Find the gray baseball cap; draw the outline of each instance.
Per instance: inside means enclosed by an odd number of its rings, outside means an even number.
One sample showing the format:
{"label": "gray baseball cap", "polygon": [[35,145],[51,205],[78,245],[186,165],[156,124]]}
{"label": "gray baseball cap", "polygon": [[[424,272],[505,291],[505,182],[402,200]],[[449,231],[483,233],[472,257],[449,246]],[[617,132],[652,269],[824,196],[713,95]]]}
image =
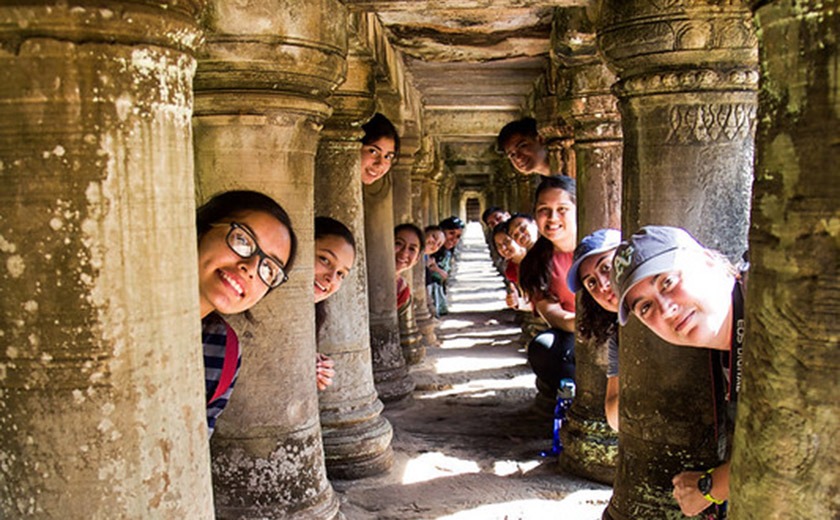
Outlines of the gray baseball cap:
{"label": "gray baseball cap", "polygon": [[619,323],[625,325],[632,310],[624,303],[627,292],[645,278],[673,270],[678,253],[685,250],[704,251],[703,247],[684,229],[666,226],[645,226],[619,245],[613,258],[612,281],[613,287],[619,299]]}

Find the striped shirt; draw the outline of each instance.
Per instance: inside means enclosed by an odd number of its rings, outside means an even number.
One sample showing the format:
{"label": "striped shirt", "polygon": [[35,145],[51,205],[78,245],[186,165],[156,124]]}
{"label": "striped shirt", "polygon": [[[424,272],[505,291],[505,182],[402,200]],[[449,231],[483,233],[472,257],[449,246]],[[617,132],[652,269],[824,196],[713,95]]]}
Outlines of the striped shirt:
{"label": "striped shirt", "polygon": [[213,434],[217,419],[227,404],[238,376],[241,364],[241,348],[236,365],[236,371],[229,387],[223,394],[211,402],[220,380],[225,357],[227,334],[227,324],[217,313],[211,313],[202,320],[202,338],[205,376],[205,384],[207,408],[208,437]]}

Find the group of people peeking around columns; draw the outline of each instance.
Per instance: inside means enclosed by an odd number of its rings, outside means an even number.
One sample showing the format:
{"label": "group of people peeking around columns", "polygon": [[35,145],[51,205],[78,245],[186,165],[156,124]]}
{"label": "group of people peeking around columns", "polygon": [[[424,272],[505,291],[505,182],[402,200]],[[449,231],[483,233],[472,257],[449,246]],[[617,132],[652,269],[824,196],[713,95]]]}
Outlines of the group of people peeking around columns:
{"label": "group of people peeking around columns", "polygon": [[[246,313],[269,293],[287,281],[296,260],[298,239],[289,215],[275,200],[259,191],[225,191],[214,196],[196,211],[199,273],[199,302],[202,333],[208,434],[212,436],[217,420],[229,401],[238,377],[242,359],[239,338],[222,316]],[[316,329],[320,329],[326,318],[323,302],[338,291],[353,268],[356,257],[356,239],[344,223],[326,216],[316,216],[314,222],[314,264],[313,303],[315,307]],[[375,183],[389,172],[399,153],[399,136],[395,127],[385,116],[377,113],[362,127],[365,132],[360,149],[360,179],[363,184]],[[416,264],[429,246],[423,231],[412,223],[403,223],[395,228],[395,265],[398,276],[395,289],[399,306],[404,307],[411,302],[411,289],[401,275]],[[322,354],[316,354],[316,387],[322,391],[332,384],[336,368],[333,360]],[[445,248],[449,242],[432,231],[435,247],[431,254]]]}
{"label": "group of people peeking around columns", "polygon": [[[656,225],[645,226],[623,239],[617,229],[600,229],[577,241],[576,185],[573,178],[549,175],[547,152],[538,134],[535,120],[528,118],[507,125],[499,135],[498,146],[518,172],[544,174],[534,196],[533,214],[511,213],[500,207],[489,207],[481,216],[489,231],[488,241],[503,263],[499,266],[508,287],[506,304],[513,309],[529,309],[543,319],[548,327],[528,344],[528,360],[537,377],[557,390],[562,378],[574,378],[574,334],[578,334],[608,348],[605,414],[610,427],[619,430],[619,328],[634,317],[662,339],[675,346],[707,349],[715,394],[709,398],[709,407],[715,415],[721,462],[715,467],[684,471],[672,477],[673,495],[685,515],[692,516],[705,512],[712,518],[724,518],[729,492],[729,455],[738,393],[744,337],[744,305],[746,262],[736,267],[723,254],[705,247],[682,228]],[[575,293],[581,293],[580,310],[575,308]],[[583,314],[576,325],[576,312]]]}

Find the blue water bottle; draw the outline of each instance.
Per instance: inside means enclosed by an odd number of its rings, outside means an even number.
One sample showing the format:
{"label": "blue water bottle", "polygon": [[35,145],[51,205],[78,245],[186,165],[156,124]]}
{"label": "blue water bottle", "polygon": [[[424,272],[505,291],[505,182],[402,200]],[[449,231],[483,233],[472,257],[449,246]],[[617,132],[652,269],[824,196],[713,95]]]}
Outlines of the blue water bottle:
{"label": "blue water bottle", "polygon": [[563,449],[559,434],[564,420],[567,412],[571,406],[575,393],[575,384],[573,380],[569,378],[562,378],[559,384],[556,406],[554,412],[552,446],[551,450],[541,452],[540,455],[544,457],[559,455]]}

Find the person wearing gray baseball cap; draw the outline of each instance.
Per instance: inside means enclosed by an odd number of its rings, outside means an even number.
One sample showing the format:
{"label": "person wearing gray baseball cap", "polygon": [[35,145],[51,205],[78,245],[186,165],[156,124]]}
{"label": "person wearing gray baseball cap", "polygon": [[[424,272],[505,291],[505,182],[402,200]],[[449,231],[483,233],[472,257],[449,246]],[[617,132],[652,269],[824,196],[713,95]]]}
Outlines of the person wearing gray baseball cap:
{"label": "person wearing gray baseball cap", "polygon": [[[740,387],[744,334],[744,292],[741,275],[725,257],[716,251],[705,248],[683,229],[665,226],[645,226],[618,246],[613,259],[612,282],[618,297],[619,322],[626,325],[631,314],[663,340],[676,345],[709,349],[715,398],[714,407],[720,431],[732,431],[725,424],[727,420],[734,420],[734,409]],[[729,459],[718,466],[704,471],[684,471],[673,478],[674,496],[686,516],[694,516],[712,506],[719,508],[729,497]],[[729,406],[731,419],[723,411]]]}
{"label": "person wearing gray baseball cap", "polygon": [[619,426],[618,331],[617,315],[618,299],[612,289],[610,275],[614,253],[621,241],[621,232],[615,229],[600,229],[583,238],[574,250],[573,263],[567,274],[567,284],[572,292],[579,292],[585,289],[578,301],[578,310],[580,317],[576,334],[583,340],[599,346],[607,344],[607,382],[604,403],[605,416],[609,425],[617,431]]}

